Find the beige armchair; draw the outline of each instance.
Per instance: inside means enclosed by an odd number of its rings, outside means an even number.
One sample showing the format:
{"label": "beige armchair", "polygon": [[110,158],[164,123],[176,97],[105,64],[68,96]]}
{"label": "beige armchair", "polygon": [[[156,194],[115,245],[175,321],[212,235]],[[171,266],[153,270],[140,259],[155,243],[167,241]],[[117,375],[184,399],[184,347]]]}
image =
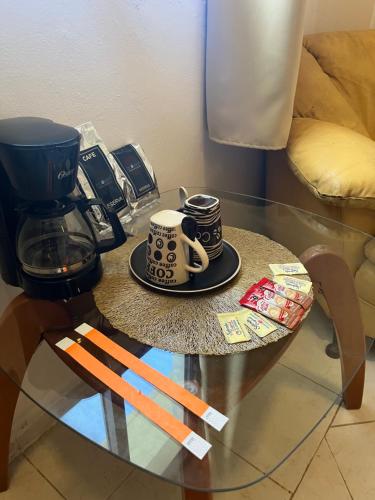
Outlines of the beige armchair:
{"label": "beige armchair", "polygon": [[[301,218],[300,227],[292,229],[288,235],[281,236],[288,245],[293,247],[293,231],[304,231],[307,241],[313,238],[338,249],[345,257],[353,273],[360,301],[366,336],[375,337],[375,240],[368,236],[375,234],[375,31],[325,33],[307,36],[304,41],[299,77],[295,101],[293,122],[286,150],[267,153],[267,198],[293,205],[337,220],[344,224],[358,228],[366,234],[341,230],[333,226],[318,224],[307,216]],[[295,251],[303,250],[295,247]]]}

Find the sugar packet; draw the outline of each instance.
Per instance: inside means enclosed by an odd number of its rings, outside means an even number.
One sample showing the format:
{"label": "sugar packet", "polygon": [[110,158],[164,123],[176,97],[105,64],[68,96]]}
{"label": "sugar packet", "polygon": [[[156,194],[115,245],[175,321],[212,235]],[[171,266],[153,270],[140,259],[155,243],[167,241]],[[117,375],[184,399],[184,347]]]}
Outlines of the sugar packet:
{"label": "sugar packet", "polygon": [[291,276],[281,275],[277,275],[273,277],[273,281],[277,284],[285,287],[292,290],[303,293],[308,295],[311,292],[312,282]]}
{"label": "sugar packet", "polygon": [[251,339],[251,335],[244,329],[242,328],[240,323],[236,315],[236,312],[230,312],[226,313],[221,313],[217,314],[218,319],[226,340],[230,344],[247,341]]}
{"label": "sugar packet", "polygon": [[237,318],[240,324],[242,329],[250,330],[251,332],[255,333],[258,337],[262,338],[268,335],[274,331],[278,329],[278,325],[259,314],[254,311],[244,309],[237,312]]}
{"label": "sugar packet", "polygon": [[269,264],[269,266],[274,276],[275,275],[283,275],[308,274],[307,270],[306,269],[303,265],[302,263],[298,262],[296,263],[274,264]]}
{"label": "sugar packet", "polygon": [[231,344],[251,340],[254,334],[260,338],[264,337],[278,329],[278,325],[259,314],[250,310],[242,309],[235,312],[221,313],[217,314],[219,322],[227,342]]}

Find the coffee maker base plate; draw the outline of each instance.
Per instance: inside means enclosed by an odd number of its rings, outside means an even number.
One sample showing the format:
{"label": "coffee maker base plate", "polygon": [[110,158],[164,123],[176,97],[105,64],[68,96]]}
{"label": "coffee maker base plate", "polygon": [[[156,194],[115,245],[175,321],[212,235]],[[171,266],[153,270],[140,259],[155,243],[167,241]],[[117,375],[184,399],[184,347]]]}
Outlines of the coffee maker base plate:
{"label": "coffee maker base plate", "polygon": [[26,294],[34,298],[49,300],[55,300],[68,299],[89,291],[100,281],[103,271],[100,256],[97,255],[92,263],[79,273],[75,274],[70,278],[65,276],[61,278],[36,278],[21,271],[22,286]]}

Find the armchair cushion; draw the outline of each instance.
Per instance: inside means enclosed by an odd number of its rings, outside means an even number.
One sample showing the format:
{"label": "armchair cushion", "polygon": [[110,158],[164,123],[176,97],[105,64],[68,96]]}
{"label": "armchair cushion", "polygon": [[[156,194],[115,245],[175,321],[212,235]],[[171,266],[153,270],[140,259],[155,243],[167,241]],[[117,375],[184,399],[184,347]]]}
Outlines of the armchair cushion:
{"label": "armchair cushion", "polygon": [[313,194],[324,202],[338,206],[365,207],[375,209],[375,142],[369,138],[348,128],[328,122],[309,118],[294,118],[288,143],[287,152],[291,168],[299,179]]}
{"label": "armchair cushion", "polygon": [[336,86],[328,74],[323,71],[315,57],[303,46],[301,55],[300,68],[294,104],[294,117],[300,117],[311,118],[330,122],[347,127],[368,136],[369,134],[362,122],[361,117],[352,107],[345,96]]}
{"label": "armchair cushion", "polygon": [[[366,30],[364,31],[342,32],[311,34],[304,38],[304,47],[313,57],[321,69],[321,74],[326,76],[347,102],[362,122],[371,137],[375,139],[375,34],[375,30]],[[339,107],[328,121],[335,121],[334,115],[342,112]],[[344,125],[339,119],[338,123]]]}

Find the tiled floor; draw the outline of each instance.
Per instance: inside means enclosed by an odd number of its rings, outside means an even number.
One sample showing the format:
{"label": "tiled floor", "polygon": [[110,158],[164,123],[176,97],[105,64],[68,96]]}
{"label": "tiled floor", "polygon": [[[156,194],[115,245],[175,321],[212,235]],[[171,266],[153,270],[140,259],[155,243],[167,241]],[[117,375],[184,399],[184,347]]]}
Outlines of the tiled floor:
{"label": "tiled floor", "polygon": [[[289,459],[286,463],[274,472],[270,479],[266,479],[251,488],[214,495],[215,500],[316,500],[375,500],[375,355],[373,350],[368,358],[364,402],[361,410],[351,411],[335,407],[306,441]],[[83,439],[60,425],[56,425],[11,464],[11,486],[7,492],[0,494],[0,500],[54,500],[60,498],[71,500],[178,500],[182,498],[179,488],[135,470],[88,443]],[[278,370],[293,370],[303,374],[306,379],[305,384],[309,383],[309,374],[314,369],[308,364],[313,350],[320,353],[315,358],[321,366],[321,384],[326,386],[327,379],[333,387],[339,384],[324,357],[324,346],[330,334],[327,330],[323,336],[312,331],[308,353],[295,340]],[[240,441],[234,444],[236,454],[234,472],[239,478],[249,473],[249,463],[245,460],[256,453]],[[301,402],[301,406],[317,407],[325,393],[314,391],[314,401]],[[275,424],[271,417],[265,424],[268,436]],[[269,457],[262,451],[258,459],[267,467]],[[322,316],[320,333],[325,327],[325,320]],[[299,390],[295,384],[292,390]]]}

